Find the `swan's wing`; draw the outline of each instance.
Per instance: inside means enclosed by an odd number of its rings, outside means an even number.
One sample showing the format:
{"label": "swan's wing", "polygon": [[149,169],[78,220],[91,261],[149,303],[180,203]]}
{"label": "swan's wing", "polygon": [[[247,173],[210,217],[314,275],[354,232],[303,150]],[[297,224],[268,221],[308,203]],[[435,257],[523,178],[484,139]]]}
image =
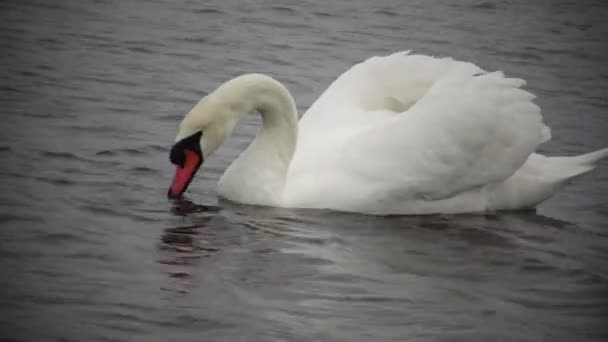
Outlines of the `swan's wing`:
{"label": "swan's wing", "polygon": [[417,102],[406,111],[385,119],[380,123],[354,134],[345,142],[337,159],[346,177],[368,184],[375,184],[375,191],[394,198],[434,200],[446,198],[463,191],[487,184],[502,181],[514,173],[536,149],[538,145],[549,138],[548,128],[543,124],[539,108],[532,101],[533,95],[521,89],[525,82],[519,79],[505,78],[501,72],[480,73],[469,64],[453,62],[453,67],[443,73]]}
{"label": "swan's wing", "polygon": [[307,162],[325,146],[338,144],[340,139],[366,128],[376,125],[389,117],[397,115],[407,110],[421,98],[436,81],[455,69],[467,70],[471,74],[484,71],[470,63],[455,61],[450,58],[436,58],[420,55],[411,55],[407,52],[400,52],[390,55],[370,58],[352,67],[337,78],[300,119],[299,129],[298,156],[304,156]]}
{"label": "swan's wing", "polygon": [[449,58],[436,58],[420,55],[411,55],[407,51],[385,56],[375,56],[355,65],[338,77],[304,114],[300,122],[300,132],[305,135],[309,132],[317,137],[320,131],[342,130],[345,126],[351,126],[375,120],[374,116],[384,117],[384,114],[397,114],[406,110],[418,100],[429,88],[433,83],[454,68],[464,68],[473,73],[483,71],[472,63],[458,62]]}

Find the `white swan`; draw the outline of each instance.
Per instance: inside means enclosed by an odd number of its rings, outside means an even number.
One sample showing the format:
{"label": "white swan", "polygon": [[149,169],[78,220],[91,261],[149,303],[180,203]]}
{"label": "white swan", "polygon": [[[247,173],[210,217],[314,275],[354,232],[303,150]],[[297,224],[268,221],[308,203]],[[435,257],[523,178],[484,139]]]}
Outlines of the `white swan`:
{"label": "white swan", "polygon": [[263,123],[254,141],[225,172],[218,184],[219,195],[235,202],[269,206],[303,208],[320,208],[371,214],[419,214],[477,212],[533,208],[574,177],[593,169],[599,160],[608,156],[608,148],[575,157],[547,157],[534,153],[538,146],[550,138],[549,129],[543,124],[539,107],[532,102],[534,96],[521,88],[526,81],[506,77],[500,72],[489,73],[470,63],[401,52],[383,57],[373,57],[353,67],[338,78],[307,111],[299,122],[293,99],[285,87],[272,78],[257,74],[247,74],[228,81],[200,101],[182,120],[170,160],[178,166],[168,197],[179,197],[186,189],[204,159],[210,156],[229,134],[242,115],[256,109],[261,115]]}

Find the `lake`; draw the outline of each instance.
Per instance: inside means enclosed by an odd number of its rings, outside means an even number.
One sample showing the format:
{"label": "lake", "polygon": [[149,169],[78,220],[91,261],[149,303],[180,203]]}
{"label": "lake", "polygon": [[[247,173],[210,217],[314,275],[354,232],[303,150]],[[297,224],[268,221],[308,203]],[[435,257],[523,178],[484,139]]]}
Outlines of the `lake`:
{"label": "lake", "polygon": [[580,178],[539,207],[538,211],[481,215],[379,217],[314,210],[293,210],[239,205],[218,200],[214,186],[224,170],[252,140],[261,121],[256,113],[247,115],[224,146],[206,161],[183,201],[172,202],[165,197],[174,169],[167,158],[180,120],[200,98],[222,82],[245,72],[267,73],[284,83],[292,91],[301,115],[339,74],[368,57],[403,50],[470,61],[487,70],[502,70],[509,76],[525,78],[554,136],[539,152],[549,155],[573,155],[608,146],[608,7],[604,1],[477,1],[345,1],[91,1],[6,1],[0,3],[1,84],[0,187],[0,341],[604,341],[608,338],[608,162]]}

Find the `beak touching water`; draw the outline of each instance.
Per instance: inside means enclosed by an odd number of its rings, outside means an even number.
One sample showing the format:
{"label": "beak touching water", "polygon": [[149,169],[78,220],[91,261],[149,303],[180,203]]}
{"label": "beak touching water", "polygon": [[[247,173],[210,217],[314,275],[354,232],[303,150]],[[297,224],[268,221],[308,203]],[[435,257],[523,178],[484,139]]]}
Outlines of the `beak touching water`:
{"label": "beak touching water", "polygon": [[202,135],[202,131],[178,141],[172,148],[170,154],[170,159],[172,163],[176,165],[175,175],[168,191],[168,197],[173,199],[178,198],[185,192],[193,178],[203,162],[203,157],[200,146],[200,139]]}

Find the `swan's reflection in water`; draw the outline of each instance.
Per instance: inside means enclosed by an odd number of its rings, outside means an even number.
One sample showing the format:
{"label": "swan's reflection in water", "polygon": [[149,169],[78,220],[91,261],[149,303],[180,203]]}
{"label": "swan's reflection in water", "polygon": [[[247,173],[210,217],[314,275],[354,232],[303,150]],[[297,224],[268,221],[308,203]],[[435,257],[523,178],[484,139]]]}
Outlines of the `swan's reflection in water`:
{"label": "swan's reflection in water", "polygon": [[[441,250],[458,249],[465,244],[469,250],[482,250],[486,248],[518,249],[525,245],[529,247],[544,244],[541,249],[555,241],[559,232],[572,233],[578,230],[577,225],[540,215],[533,211],[473,215],[390,216],[380,217],[319,210],[275,208],[242,205],[224,201],[218,206],[201,205],[183,199],[174,202],[171,210],[174,215],[183,219],[178,226],[165,228],[161,237],[161,249],[180,253],[173,259],[186,260],[209,256],[225,247],[247,244],[252,239],[275,238],[285,243],[284,248],[309,245],[349,244],[372,248],[394,244],[400,241],[404,250],[411,247],[413,253],[433,250],[432,254],[441,255]],[[373,253],[385,254],[386,249],[381,247]],[[180,261],[167,263],[186,263]]]}
{"label": "swan's reflection in water", "polygon": [[[581,239],[583,229],[571,223],[546,217],[533,212],[505,213],[482,215],[379,217],[315,210],[297,210],[248,206],[223,202],[218,206],[203,206],[183,200],[172,209],[180,224],[163,230],[160,240],[162,262],[174,284],[170,290],[194,295],[209,310],[233,324],[246,323],[259,330],[300,331],[307,335],[309,327],[342,326],[355,337],[369,317],[385,317],[376,324],[385,325],[387,337],[403,333],[403,326],[421,321],[424,329],[466,332],[475,330],[475,336],[510,336],[517,327],[529,321],[562,329],[579,326],[584,319],[595,325],[593,318],[601,312],[602,298],[608,298],[608,280],[594,273],[589,255],[584,252],[588,238]],[[479,320],[484,320],[484,327],[479,327]]]}
{"label": "swan's reflection in water", "polygon": [[206,213],[210,214],[217,213],[221,211],[221,207],[217,206],[212,206],[197,204],[187,199],[183,198],[182,199],[174,200],[171,208],[171,212],[176,216],[188,216],[200,213],[204,214]]}
{"label": "swan's reflection in water", "polygon": [[214,207],[195,204],[187,200],[176,200],[171,210],[175,216],[186,217],[197,214],[197,217],[186,224],[173,227],[169,227],[164,229],[160,239],[159,248],[163,253],[159,263],[167,266],[167,274],[172,278],[181,279],[183,283],[179,292],[185,292],[193,271],[201,258],[207,257],[220,250],[219,248],[209,245],[202,236],[202,232],[206,229],[214,214],[220,211],[220,207]]}

